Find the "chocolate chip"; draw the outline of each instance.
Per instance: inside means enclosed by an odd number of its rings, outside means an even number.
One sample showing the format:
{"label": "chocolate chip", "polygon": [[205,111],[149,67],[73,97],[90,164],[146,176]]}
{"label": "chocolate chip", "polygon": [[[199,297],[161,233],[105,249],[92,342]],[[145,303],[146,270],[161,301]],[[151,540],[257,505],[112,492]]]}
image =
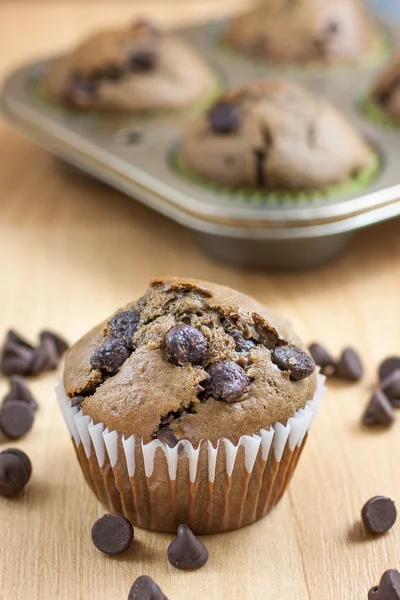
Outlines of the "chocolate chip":
{"label": "chocolate chip", "polygon": [[156,434],[156,438],[158,439],[170,447],[175,447],[178,442],[178,440],[175,436],[173,431],[170,427],[166,426],[164,427],[160,427]]}
{"label": "chocolate chip", "polygon": [[400,369],[397,369],[385,378],[381,383],[380,388],[395,408],[400,408]]}
{"label": "chocolate chip", "polygon": [[143,575],[137,578],[131,588],[128,596],[128,600],[168,600],[154,580],[148,576]]}
{"label": "chocolate chip", "polygon": [[188,325],[181,323],[171,328],[166,334],[164,344],[165,357],[171,362],[182,365],[189,362],[193,364],[201,364],[205,358],[207,353],[207,343],[205,338],[201,332],[197,329]]}
{"label": "chocolate chip", "polygon": [[136,52],[131,55],[129,62],[131,70],[148,71],[155,69],[157,61],[156,53],[150,51],[146,51],[142,50]]}
{"label": "chocolate chip", "polygon": [[377,425],[389,426],[395,421],[395,414],[391,404],[385,395],[381,390],[376,390],[369,403],[363,416],[363,423],[368,426]]}
{"label": "chocolate chip", "polygon": [[294,381],[299,381],[311,375],[315,369],[315,361],[305,352],[297,347],[286,345],[288,346],[279,346],[273,349],[271,355],[272,362],[276,364],[281,371],[290,371],[290,379]]}
{"label": "chocolate chip", "polygon": [[126,360],[129,356],[129,352],[121,340],[109,336],[104,339],[103,344],[95,351],[90,360],[91,365],[93,369],[99,369],[107,372],[108,373],[115,374]]}
{"label": "chocolate chip", "polygon": [[209,554],[205,545],[198,539],[195,536],[188,526],[183,524],[179,525],[176,539],[168,546],[167,556],[171,565],[178,569],[185,570],[193,570],[198,569],[205,565],[208,560]]}
{"label": "chocolate chip", "polygon": [[240,112],[238,107],[233,103],[225,101],[220,101],[212,107],[208,114],[209,122],[214,133],[221,134],[228,134],[236,132],[240,123]]}
{"label": "chocolate chip", "polygon": [[29,373],[33,357],[34,350],[30,344],[13,331],[9,331],[5,340],[2,350],[0,360],[0,369],[3,374],[8,376],[13,375],[26,375]]}
{"label": "chocolate chip", "polygon": [[235,350],[238,352],[248,352],[256,347],[256,343],[252,340],[243,337],[239,330],[233,329],[228,332],[230,336],[234,339],[235,343]]}
{"label": "chocolate chip", "polygon": [[381,534],[387,532],[394,524],[396,522],[397,514],[396,508],[394,502],[389,498],[382,496],[376,496],[367,501],[365,505],[363,506],[361,514],[364,525],[368,532],[375,534]]}
{"label": "chocolate chip", "polygon": [[4,403],[0,411],[0,428],[5,435],[11,439],[18,439],[27,433],[32,427],[34,419],[34,414],[30,405],[23,401],[14,401],[16,400]]}
{"label": "chocolate chip", "polygon": [[59,356],[60,357],[69,349],[69,345],[67,341],[62,337],[60,335],[48,330],[43,330],[40,334],[40,340],[48,338],[52,340],[55,346]]}
{"label": "chocolate chip", "polygon": [[400,368],[400,357],[393,356],[386,359],[380,364],[379,369],[379,378],[381,382],[385,379],[395,371]]}
{"label": "chocolate chip", "polygon": [[369,592],[368,596],[368,600],[400,600],[400,571],[393,569],[386,571],[383,575],[380,581],[379,586],[374,586]]}
{"label": "chocolate chip", "polygon": [[335,367],[335,361],[331,355],[328,351],[322,344],[318,343],[312,343],[309,347],[309,351],[316,365],[320,367],[322,372],[325,374],[333,374]]}
{"label": "chocolate chip", "polygon": [[105,514],[94,523],[91,532],[92,540],[97,549],[105,554],[112,555],[119,554],[127,550],[130,546],[134,537],[133,527],[128,519],[122,515],[116,514]]}
{"label": "chocolate chip", "polygon": [[335,374],[340,377],[352,381],[356,381],[360,380],[363,376],[364,372],[363,365],[361,359],[359,355],[354,349],[349,347],[344,350],[337,364],[336,370]]}
{"label": "chocolate chip", "polygon": [[223,400],[229,403],[238,401],[243,395],[250,381],[242,367],[232,361],[221,361],[211,366],[207,371],[210,376],[208,380],[201,382],[206,396],[210,396],[218,400]]}
{"label": "chocolate chip", "polygon": [[0,496],[7,497],[12,497],[21,492],[30,479],[31,473],[31,464],[29,459],[26,454],[19,450],[15,449],[8,449],[0,453]]}
{"label": "chocolate chip", "polygon": [[32,394],[29,389],[25,381],[20,375],[15,375],[10,377],[11,388],[8,394],[4,398],[3,403],[5,403],[16,400],[19,401],[27,402],[33,410],[37,410],[38,405]]}
{"label": "chocolate chip", "polygon": [[37,375],[47,371],[55,370],[58,366],[59,362],[59,353],[53,337],[49,336],[41,336],[40,344],[33,352],[33,359],[30,368],[30,374]]}
{"label": "chocolate chip", "polygon": [[109,321],[109,330],[111,337],[122,340],[128,350],[133,350],[133,343],[132,339],[137,330],[140,319],[140,313],[135,310],[126,310],[118,313]]}

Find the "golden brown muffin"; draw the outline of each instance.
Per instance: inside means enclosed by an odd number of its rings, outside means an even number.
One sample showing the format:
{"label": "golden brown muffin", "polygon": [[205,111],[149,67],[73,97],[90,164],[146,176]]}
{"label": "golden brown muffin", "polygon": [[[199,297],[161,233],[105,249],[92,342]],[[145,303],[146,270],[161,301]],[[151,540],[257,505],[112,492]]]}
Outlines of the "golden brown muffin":
{"label": "golden brown muffin", "polygon": [[232,188],[305,191],[323,190],[337,184],[342,184],[368,167],[374,157],[373,152],[357,131],[345,120],[337,110],[325,101],[316,97],[298,85],[284,82],[261,81],[244,85],[223,95],[209,112],[199,117],[187,131],[182,144],[182,156],[184,164],[192,171],[206,180]]}
{"label": "golden brown muffin", "polygon": [[64,384],[67,394],[93,421],[124,434],[142,436],[145,443],[157,438],[171,445],[184,438],[196,445],[204,438],[214,443],[224,437],[235,443],[244,435],[250,435],[278,421],[284,423],[315,394],[316,386],[315,364],[291,330],[277,321],[266,308],[251,298],[226,287],[189,279],[167,278],[153,280],[146,294],[117,313],[83,337],[67,354],[64,377]]}
{"label": "golden brown muffin", "polygon": [[125,29],[102,31],[93,35],[78,46],[70,53],[54,61],[50,66],[44,80],[45,89],[49,95],[70,105],[82,108],[98,108],[128,111],[152,111],[182,108],[202,100],[211,93],[214,85],[214,77],[210,68],[186,43],[171,35],[160,32],[153,23],[145,21],[140,21]]}
{"label": "golden brown muffin", "polygon": [[395,123],[400,123],[400,52],[392,59],[391,59],[378,78],[372,90],[372,98],[390,119]]}
{"label": "golden brown muffin", "polygon": [[262,4],[251,12],[239,17],[233,21],[225,36],[226,41],[233,47],[243,53],[252,57],[264,58],[279,63],[305,63],[317,61],[324,63],[359,63],[375,49],[378,36],[377,29],[362,0],[265,0]]}

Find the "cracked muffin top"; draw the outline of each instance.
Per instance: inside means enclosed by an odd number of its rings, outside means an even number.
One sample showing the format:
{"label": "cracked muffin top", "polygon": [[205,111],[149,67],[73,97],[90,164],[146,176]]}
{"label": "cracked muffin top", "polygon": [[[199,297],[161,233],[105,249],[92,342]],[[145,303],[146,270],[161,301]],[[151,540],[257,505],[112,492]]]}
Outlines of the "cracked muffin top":
{"label": "cracked muffin top", "polygon": [[372,90],[372,98],[387,115],[391,119],[395,122],[400,123],[400,53],[398,53],[388,64],[379,76]]}
{"label": "cracked muffin top", "polygon": [[277,321],[264,306],[247,296],[226,287],[190,279],[164,278],[153,280],[144,296],[120,310],[86,335],[71,348],[67,354],[64,375],[65,388],[73,403],[94,421],[125,434],[143,436],[145,443],[157,438],[170,445],[175,445],[179,440],[187,439],[196,446],[204,438],[216,443],[219,438],[225,437],[236,443],[242,435],[250,435],[278,421],[283,423],[312,398],[316,389],[315,364],[291,330]]}
{"label": "cracked muffin top", "polygon": [[376,27],[366,8],[361,0],[267,0],[254,10],[234,20],[225,36],[226,41],[233,47],[252,57],[264,58],[281,63],[306,63],[310,62],[333,63],[357,63],[373,52],[377,45],[378,35]]}
{"label": "cracked muffin top", "polygon": [[209,112],[201,116],[189,127],[182,144],[182,160],[188,168],[205,179],[232,188],[255,188],[267,190],[322,190],[333,185],[345,183],[368,167],[374,159],[374,154],[362,137],[342,116],[337,110],[325,101],[316,97],[297,84],[269,81],[260,81],[244,85],[230,92],[225,93]]}
{"label": "cracked muffin top", "polygon": [[201,100],[211,93],[215,84],[213,74],[207,64],[186,43],[175,37],[159,31],[156,25],[148,21],[140,21],[125,29],[102,31],[93,35],[74,49],[71,53],[56,60],[51,64],[44,80],[44,87],[48,94],[65,103],[80,108],[99,108],[132,111],[147,111],[180,108]]}

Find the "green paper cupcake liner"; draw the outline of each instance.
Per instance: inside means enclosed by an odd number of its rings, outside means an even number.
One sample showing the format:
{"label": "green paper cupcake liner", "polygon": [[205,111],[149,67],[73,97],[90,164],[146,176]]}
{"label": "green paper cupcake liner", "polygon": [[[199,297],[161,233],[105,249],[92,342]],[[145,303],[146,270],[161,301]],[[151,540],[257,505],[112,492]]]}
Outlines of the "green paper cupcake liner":
{"label": "green paper cupcake liner", "polygon": [[360,108],[365,117],[370,121],[386,129],[389,129],[398,132],[400,131],[400,122],[394,121],[391,117],[387,115],[381,107],[369,96],[366,96],[360,103]]}
{"label": "green paper cupcake liner", "polygon": [[200,186],[219,195],[228,195],[234,200],[261,204],[280,205],[287,205],[303,203],[314,203],[319,201],[334,200],[345,194],[355,194],[367,188],[376,178],[380,171],[381,164],[380,157],[376,154],[374,154],[369,164],[361,171],[352,177],[344,184],[339,184],[328,187],[324,190],[312,191],[300,191],[296,192],[288,190],[277,190],[270,193],[260,190],[231,188],[211,182],[194,172],[185,164],[180,147],[179,146],[174,148],[170,155],[170,159],[173,169],[182,177],[193,184]]}

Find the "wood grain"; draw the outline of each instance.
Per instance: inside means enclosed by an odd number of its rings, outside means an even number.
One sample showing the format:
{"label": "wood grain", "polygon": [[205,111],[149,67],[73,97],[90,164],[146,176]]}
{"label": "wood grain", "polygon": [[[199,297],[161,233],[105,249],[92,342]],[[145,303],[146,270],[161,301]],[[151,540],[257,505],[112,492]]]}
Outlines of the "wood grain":
{"label": "wood grain", "polygon": [[[275,512],[260,523],[239,532],[207,538],[211,559],[202,571],[190,574],[177,572],[165,561],[169,537],[138,530],[132,551],[118,559],[105,558],[92,547],[89,532],[100,508],[85,485],[53,395],[56,374],[32,381],[32,388],[41,404],[33,432],[15,445],[27,451],[34,464],[34,475],[26,493],[16,500],[0,500],[0,599],[77,600],[124,599],[134,579],[144,572],[156,578],[170,600],[238,599],[312,600],[363,599],[385,569],[400,566],[400,522],[387,536],[366,540],[358,523],[361,506],[371,495],[387,494],[400,504],[400,423],[387,432],[370,433],[360,428],[360,415],[374,385],[377,361],[391,353],[400,353],[400,240],[398,220],[361,232],[344,257],[337,262],[313,272],[275,274],[235,269],[212,261],[198,249],[191,233],[114,191],[61,166],[51,156],[0,123],[0,335],[12,326],[33,339],[42,327],[52,327],[74,340],[112,311],[143,292],[151,276],[166,274],[200,277],[236,287],[268,304],[274,311],[289,318],[304,340],[322,339],[336,354],[347,342],[360,349],[368,370],[361,385],[332,384],[290,489]],[[0,71],[5,72],[18,61],[57,49],[72,41],[92,24],[116,22],[141,11],[139,2],[37,2],[12,0],[0,3]],[[245,6],[245,2],[228,1],[160,0],[145,3],[149,13],[166,22],[193,20]],[[5,380],[0,382],[0,395],[7,389]],[[9,446],[3,439],[0,448]]]}

